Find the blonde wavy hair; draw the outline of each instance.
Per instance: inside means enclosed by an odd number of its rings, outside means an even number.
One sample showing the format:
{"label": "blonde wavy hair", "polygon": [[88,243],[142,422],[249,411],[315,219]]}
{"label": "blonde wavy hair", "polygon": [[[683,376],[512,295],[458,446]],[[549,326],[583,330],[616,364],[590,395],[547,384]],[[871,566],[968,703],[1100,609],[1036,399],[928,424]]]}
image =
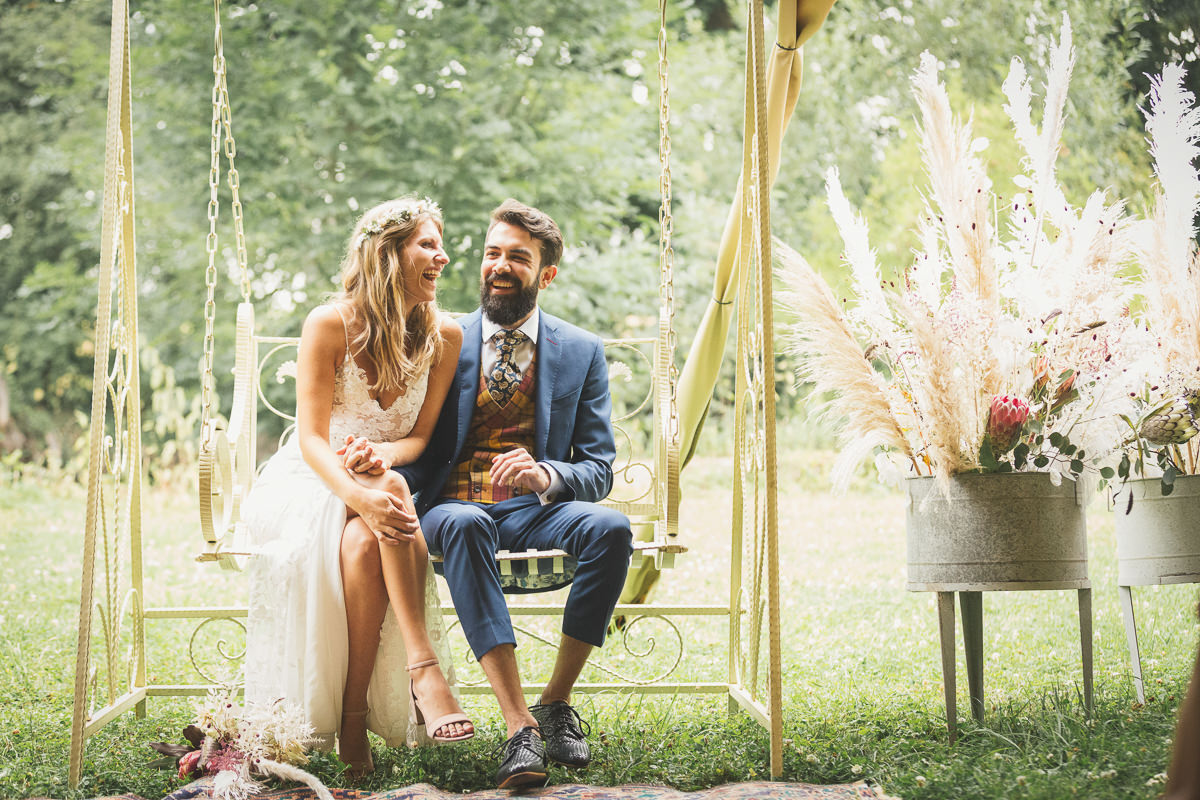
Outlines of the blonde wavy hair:
{"label": "blonde wavy hair", "polygon": [[376,380],[371,389],[377,392],[402,391],[431,366],[440,353],[443,343],[439,328],[440,314],[435,302],[424,302],[408,307],[404,292],[404,276],[414,265],[404,257],[404,246],[425,220],[432,220],[441,232],[444,223],[440,209],[432,200],[406,196],[385,202],[368,210],[354,228],[341,271],[342,289],[330,301],[349,305],[361,328],[350,337],[352,353],[366,353],[376,368]]}

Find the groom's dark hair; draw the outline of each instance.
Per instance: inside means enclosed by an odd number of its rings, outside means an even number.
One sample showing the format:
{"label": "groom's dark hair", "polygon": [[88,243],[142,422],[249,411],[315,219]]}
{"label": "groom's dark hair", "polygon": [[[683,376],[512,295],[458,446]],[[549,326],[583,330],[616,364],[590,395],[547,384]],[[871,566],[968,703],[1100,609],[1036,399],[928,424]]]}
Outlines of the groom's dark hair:
{"label": "groom's dark hair", "polygon": [[502,203],[492,212],[489,232],[495,224],[503,222],[523,229],[540,243],[541,267],[558,266],[563,252],[563,238],[559,227],[551,217],[538,209],[524,204],[510,197]]}

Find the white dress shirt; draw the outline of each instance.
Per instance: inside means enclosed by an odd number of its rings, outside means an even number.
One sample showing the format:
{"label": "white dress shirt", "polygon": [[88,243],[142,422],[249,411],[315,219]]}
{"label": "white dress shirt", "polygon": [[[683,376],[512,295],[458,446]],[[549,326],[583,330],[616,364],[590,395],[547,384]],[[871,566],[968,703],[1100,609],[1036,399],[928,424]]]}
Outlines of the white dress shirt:
{"label": "white dress shirt", "polygon": [[[522,376],[533,360],[535,354],[540,317],[540,310],[536,306],[530,317],[518,329],[528,337],[514,349],[513,364]],[[487,315],[483,313],[481,321],[482,346],[480,363],[481,367],[481,376],[486,379],[500,356],[494,338],[497,333],[506,329],[489,319]],[[551,503],[565,486],[563,479],[556,469],[546,462],[537,462],[546,470],[550,477],[550,486],[546,491],[537,493],[540,501],[544,505]]]}

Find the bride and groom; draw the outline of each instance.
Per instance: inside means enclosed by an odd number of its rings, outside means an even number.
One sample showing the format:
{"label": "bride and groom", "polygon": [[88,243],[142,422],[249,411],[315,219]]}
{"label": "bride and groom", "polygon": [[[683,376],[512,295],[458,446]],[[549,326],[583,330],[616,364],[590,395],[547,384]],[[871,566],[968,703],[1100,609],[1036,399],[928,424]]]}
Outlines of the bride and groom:
{"label": "bride and groom", "polygon": [[[374,769],[366,730],[380,734],[389,745],[464,741],[475,734],[449,686],[453,678],[428,553],[438,553],[463,631],[495,694],[509,735],[496,779],[501,789],[545,784],[548,761],[585,767],[591,755],[570,693],[592,649],[601,645],[633,551],[629,522],[622,514],[597,504],[611,490],[614,450],[604,349],[599,338],[538,309],[538,293],[555,279],[563,248],[561,232],[549,215],[510,199],[492,212],[481,268],[479,309],[455,322],[437,311],[435,284],[446,263],[440,211],[432,201],[401,197],[368,211],[354,229],[342,267],[342,291],[308,315],[297,355],[297,432],[267,463],[242,511],[260,554],[252,563],[245,692],[251,701],[283,700],[299,705],[326,747],[336,741],[340,757],[359,775]],[[496,550],[563,549],[579,562],[565,606],[557,662],[537,704],[527,707],[515,658],[515,636],[501,589]]]}

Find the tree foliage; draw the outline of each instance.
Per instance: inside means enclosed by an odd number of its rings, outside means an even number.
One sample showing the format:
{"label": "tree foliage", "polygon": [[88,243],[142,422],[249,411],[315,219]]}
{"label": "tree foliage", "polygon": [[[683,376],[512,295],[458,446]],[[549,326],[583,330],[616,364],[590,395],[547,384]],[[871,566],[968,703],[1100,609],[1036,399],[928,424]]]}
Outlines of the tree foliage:
{"label": "tree foliage", "polygon": [[[296,333],[304,313],[332,290],[347,236],[358,214],[378,201],[409,192],[435,197],[444,207],[451,265],[443,278],[442,305],[464,311],[475,304],[480,247],[489,209],[509,195],[546,208],[562,223],[569,245],[562,273],[544,300],[549,309],[609,334],[651,332],[657,310],[658,119],[657,8],[644,0],[612,0],[599,8],[548,0],[299,0],[289,3],[225,3],[224,42],[250,259],[251,292],[263,331]],[[839,270],[837,238],[823,203],[822,172],[836,163],[851,199],[893,226],[873,232],[878,246],[901,260],[909,245],[905,231],[920,203],[908,78],[924,48],[936,52],[962,108],[974,104],[979,132],[994,141],[994,180],[1016,174],[1015,149],[999,146],[1007,137],[998,97],[1010,56],[1020,55],[1036,75],[1061,11],[1071,13],[1079,52],[1061,171],[1070,191],[1110,184],[1117,193],[1143,197],[1149,184],[1133,72],[1186,53],[1195,10],[1182,0],[840,1],[805,52],[805,87],[787,139],[773,206],[774,231],[829,273]],[[6,448],[41,449],[49,433],[66,442],[90,391],[109,22],[106,0],[30,1],[0,6],[0,317],[0,432]],[[211,6],[182,0],[138,0],[131,22],[141,342],[157,377],[143,388],[148,408],[157,386],[194,394],[198,381],[206,256],[212,69]],[[679,340],[686,342],[709,296],[713,261],[740,166],[745,11],[727,0],[682,0],[670,12],[671,129]],[[220,391],[228,389],[234,304],[240,299],[228,202],[222,175],[216,369]]]}

